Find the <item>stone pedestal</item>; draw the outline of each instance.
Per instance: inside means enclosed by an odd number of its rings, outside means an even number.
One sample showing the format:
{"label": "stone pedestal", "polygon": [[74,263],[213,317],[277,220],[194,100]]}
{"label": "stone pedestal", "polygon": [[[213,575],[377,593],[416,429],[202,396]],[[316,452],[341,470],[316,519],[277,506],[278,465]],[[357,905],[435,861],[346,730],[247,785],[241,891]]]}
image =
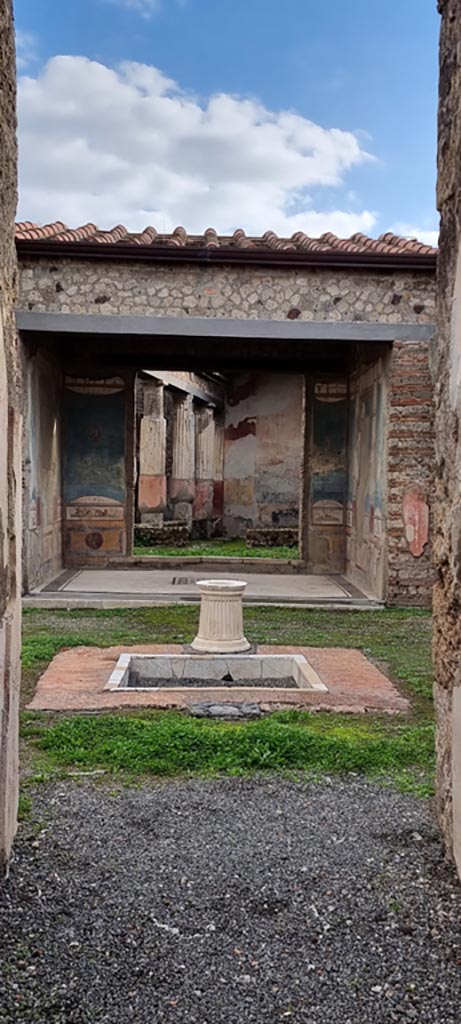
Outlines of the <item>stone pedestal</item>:
{"label": "stone pedestal", "polygon": [[173,446],[172,475],[170,492],[174,508],[174,519],[185,521],[190,528],[192,524],[192,505],[195,495],[195,424],[192,397],[187,394],[175,404],[173,435]]}
{"label": "stone pedestal", "polygon": [[250,646],[243,633],[243,623],[242,600],[247,583],[242,581],[218,580],[203,580],[196,582],[201,594],[200,620],[198,633],[192,644],[192,648],[196,651],[206,653],[228,654],[249,650]]}
{"label": "stone pedestal", "polygon": [[153,385],[144,388],[144,413],[140,426],[138,502],[141,523],[152,523],[152,516],[163,516],[163,512],[166,506],[166,477],[165,468],[166,446],[166,421],[164,416],[163,399],[163,387],[159,385]]}

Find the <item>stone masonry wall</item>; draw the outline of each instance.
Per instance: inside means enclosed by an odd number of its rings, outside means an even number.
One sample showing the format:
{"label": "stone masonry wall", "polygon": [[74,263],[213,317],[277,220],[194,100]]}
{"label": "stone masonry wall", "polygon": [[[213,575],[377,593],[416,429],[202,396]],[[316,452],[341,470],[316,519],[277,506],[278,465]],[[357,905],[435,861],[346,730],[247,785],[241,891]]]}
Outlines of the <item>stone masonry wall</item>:
{"label": "stone masonry wall", "polygon": [[361,270],[260,268],[248,266],[207,267],[188,264],[171,266],[131,261],[92,260],[64,257],[58,259],[21,257],[19,309],[54,312],[245,318],[281,320],[287,319],[397,323],[405,321],[419,323],[434,321],[434,275],[422,272],[376,273]]}
{"label": "stone masonry wall", "polygon": [[16,160],[15,67],[12,10],[9,0],[5,0],[0,6],[0,877],[7,867],[16,825],[18,772],[17,755],[17,739],[19,692],[20,612],[20,560],[21,534],[20,511],[21,466],[21,425],[16,332],[13,313],[16,281],[16,266],[13,240],[14,218],[16,206]]}
{"label": "stone masonry wall", "polygon": [[431,607],[433,577],[430,538],[430,508],[432,501],[434,457],[433,424],[433,396],[429,362],[431,345],[425,342],[395,342],[390,359],[388,389],[388,439],[387,462],[388,495],[387,510],[388,562],[387,599],[389,604],[412,605],[423,607]]}
{"label": "stone masonry wall", "polygon": [[445,837],[448,854],[453,855],[461,875],[461,576],[461,7],[458,0],[439,0],[441,14],[438,165],[438,206],[441,216],[441,226],[438,277],[438,332],[432,365],[435,393],[436,478],[435,501],[434,557],[436,572],[434,595],[434,691],[437,719],[437,800],[439,819]]}

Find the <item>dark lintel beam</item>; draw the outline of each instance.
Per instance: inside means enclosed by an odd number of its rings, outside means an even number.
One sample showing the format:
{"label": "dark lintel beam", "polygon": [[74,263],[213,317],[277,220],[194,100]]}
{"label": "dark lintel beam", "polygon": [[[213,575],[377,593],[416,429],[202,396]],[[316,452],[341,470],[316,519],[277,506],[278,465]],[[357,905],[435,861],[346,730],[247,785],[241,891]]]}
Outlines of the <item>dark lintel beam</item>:
{"label": "dark lintel beam", "polygon": [[413,323],[387,324],[366,322],[304,321],[209,318],[199,317],[164,317],[129,315],[51,313],[18,310],[16,314],[17,327],[21,331],[65,335],[88,335],[125,338],[128,345],[130,338],[150,337],[217,338],[256,340],[343,342],[382,342],[431,340],[436,326],[426,323]]}

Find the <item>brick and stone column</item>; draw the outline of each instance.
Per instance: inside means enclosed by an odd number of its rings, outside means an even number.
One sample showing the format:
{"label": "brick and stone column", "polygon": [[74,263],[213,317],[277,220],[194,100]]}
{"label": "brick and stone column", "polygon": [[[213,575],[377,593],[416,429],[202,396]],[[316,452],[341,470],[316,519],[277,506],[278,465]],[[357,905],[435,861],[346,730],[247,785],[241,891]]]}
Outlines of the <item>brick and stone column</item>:
{"label": "brick and stone column", "polygon": [[387,519],[388,531],[388,565],[387,598],[389,603],[430,607],[433,581],[430,535],[430,510],[434,464],[433,419],[433,394],[429,364],[430,344],[424,341],[396,341],[391,352],[389,380],[389,416],[387,477],[388,485]]}
{"label": "brick and stone column", "polygon": [[195,417],[195,494],[193,508],[193,519],[203,522],[211,521],[213,514],[213,486],[214,464],[215,433],[214,410],[209,407],[197,407]]}
{"label": "brick and stone column", "polygon": [[166,420],[164,414],[164,386],[155,384],[144,387],[144,412],[140,426],[139,469],[138,502],[141,522],[153,525],[161,525],[163,521],[163,514],[166,504],[166,472],[165,468],[166,446]]}
{"label": "brick and stone column", "polygon": [[195,422],[192,399],[191,395],[184,395],[175,404],[173,434],[173,457],[172,462],[171,497],[174,508],[174,518],[183,521],[191,528],[192,524],[192,505],[195,495]]}

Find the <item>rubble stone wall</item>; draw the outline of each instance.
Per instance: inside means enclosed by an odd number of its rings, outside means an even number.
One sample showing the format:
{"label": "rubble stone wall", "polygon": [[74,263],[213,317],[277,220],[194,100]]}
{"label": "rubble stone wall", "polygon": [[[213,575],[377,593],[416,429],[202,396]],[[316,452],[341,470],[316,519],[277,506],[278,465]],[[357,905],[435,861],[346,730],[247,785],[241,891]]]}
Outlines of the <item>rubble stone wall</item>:
{"label": "rubble stone wall", "polygon": [[16,287],[16,264],[13,239],[17,176],[14,36],[11,3],[6,0],[0,6],[0,320],[0,877],[6,871],[16,827],[18,783],[18,724],[20,668],[20,635],[21,467],[22,427],[20,409],[20,386],[17,343],[13,311]]}
{"label": "rubble stone wall", "polygon": [[392,323],[407,322],[434,322],[435,294],[434,275],[428,272],[374,272],[323,268],[289,269],[245,266],[209,267],[191,265],[171,266],[132,261],[106,260],[87,260],[76,257],[36,258],[23,256],[20,261],[20,310],[73,313],[246,318],[277,320],[289,319]]}
{"label": "rubble stone wall", "polygon": [[436,574],[434,593],[434,691],[437,719],[437,801],[439,818],[444,834],[448,853],[453,856],[461,873],[461,625],[461,7],[458,0],[439,0],[441,15],[438,164],[438,206],[441,216],[440,252],[439,256],[437,310],[438,329],[432,364],[435,393],[435,446],[434,559]]}

